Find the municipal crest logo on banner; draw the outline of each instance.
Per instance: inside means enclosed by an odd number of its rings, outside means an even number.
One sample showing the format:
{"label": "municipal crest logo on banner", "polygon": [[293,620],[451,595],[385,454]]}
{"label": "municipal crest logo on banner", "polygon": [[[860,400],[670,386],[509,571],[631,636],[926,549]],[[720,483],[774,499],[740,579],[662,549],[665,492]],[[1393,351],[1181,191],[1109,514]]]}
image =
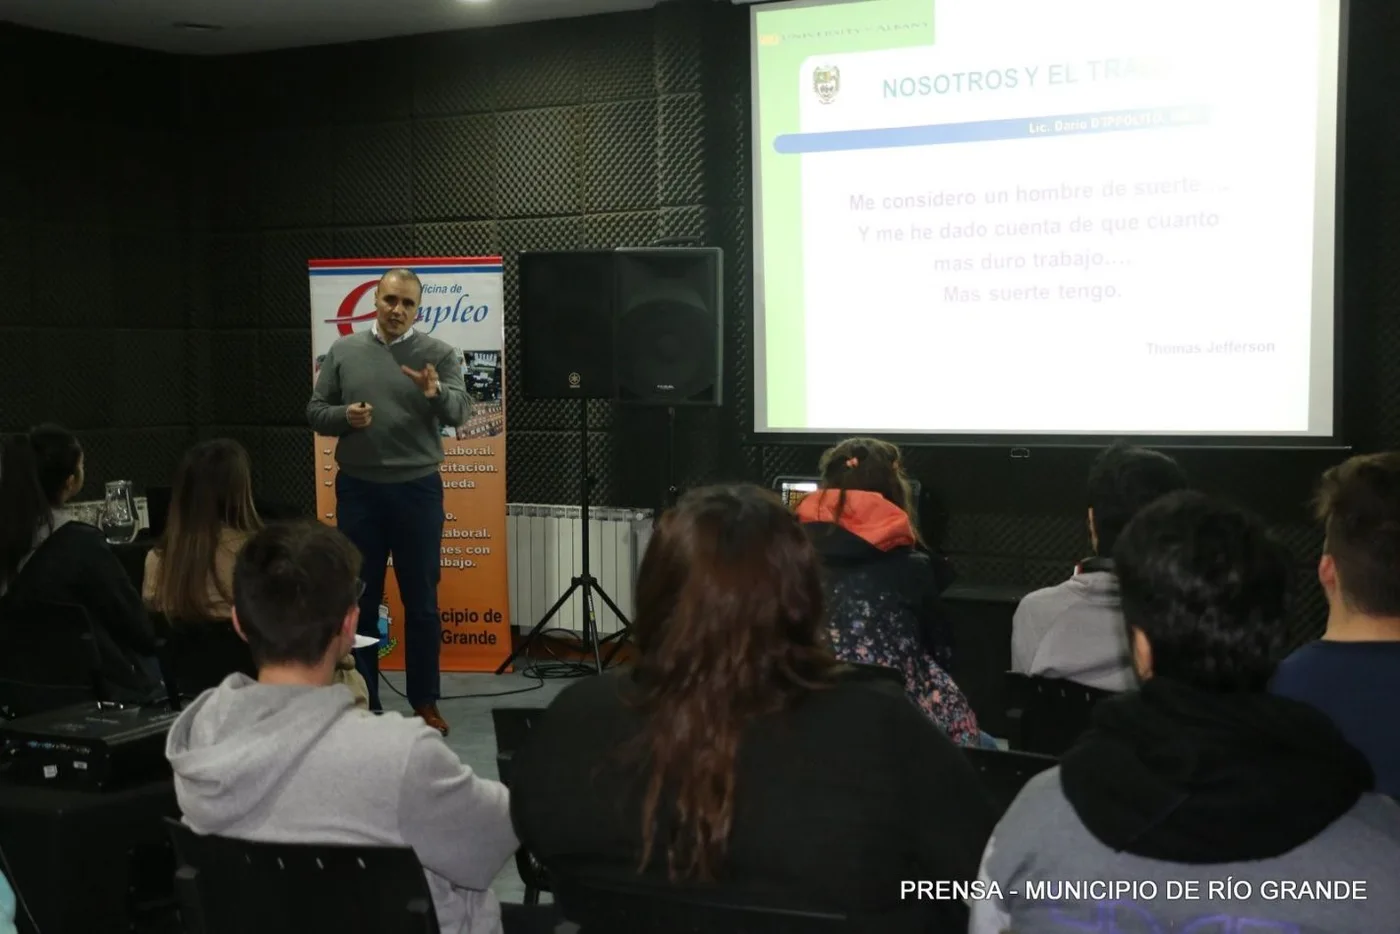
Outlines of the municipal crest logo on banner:
{"label": "municipal crest logo on banner", "polygon": [[818,66],[813,73],[813,86],[819,100],[824,104],[829,104],[835,101],[840,89],[840,70],[836,65]]}

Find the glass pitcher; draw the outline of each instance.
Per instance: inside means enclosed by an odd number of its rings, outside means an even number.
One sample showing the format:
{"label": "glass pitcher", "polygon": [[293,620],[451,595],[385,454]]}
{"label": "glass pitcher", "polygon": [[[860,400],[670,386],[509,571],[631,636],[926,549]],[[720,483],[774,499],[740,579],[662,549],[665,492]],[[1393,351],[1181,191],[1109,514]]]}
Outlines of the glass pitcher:
{"label": "glass pitcher", "polygon": [[124,544],[134,540],[138,532],[138,519],[133,494],[131,481],[119,480],[106,483],[105,488],[105,500],[102,511],[101,526],[109,544]]}

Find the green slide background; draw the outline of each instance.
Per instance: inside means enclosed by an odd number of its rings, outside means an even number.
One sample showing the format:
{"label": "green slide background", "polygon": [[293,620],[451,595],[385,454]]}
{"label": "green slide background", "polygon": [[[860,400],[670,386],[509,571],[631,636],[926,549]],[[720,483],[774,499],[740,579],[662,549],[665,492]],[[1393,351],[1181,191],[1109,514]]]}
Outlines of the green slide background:
{"label": "green slide background", "polygon": [[799,429],[807,426],[804,321],[804,296],[801,155],[779,155],[772,150],[775,137],[800,131],[801,93],[816,93],[802,84],[801,66],[810,56],[885,50],[934,44],[934,0],[851,0],[811,6],[760,8],[754,12],[759,114],[759,167],[765,319],[765,358],[768,426],[775,429]]}

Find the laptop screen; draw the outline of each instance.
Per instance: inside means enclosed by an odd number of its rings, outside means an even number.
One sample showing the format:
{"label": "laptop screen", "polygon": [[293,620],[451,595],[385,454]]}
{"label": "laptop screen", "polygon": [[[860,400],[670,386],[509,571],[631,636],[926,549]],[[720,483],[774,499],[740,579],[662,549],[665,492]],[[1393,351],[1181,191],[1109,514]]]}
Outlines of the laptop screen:
{"label": "laptop screen", "polygon": [[779,494],[785,506],[789,509],[795,509],[800,500],[809,493],[816,491],[818,484],[816,478],[784,477],[778,479],[775,483],[775,489]]}

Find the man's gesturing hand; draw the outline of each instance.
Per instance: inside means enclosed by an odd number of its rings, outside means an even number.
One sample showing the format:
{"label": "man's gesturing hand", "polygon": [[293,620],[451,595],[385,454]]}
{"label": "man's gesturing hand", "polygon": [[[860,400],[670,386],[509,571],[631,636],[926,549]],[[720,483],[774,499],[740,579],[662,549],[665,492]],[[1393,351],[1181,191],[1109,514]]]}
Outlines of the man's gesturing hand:
{"label": "man's gesturing hand", "polygon": [[422,371],[416,371],[407,366],[402,366],[401,369],[404,374],[410,377],[427,398],[431,399],[436,397],[439,393],[439,377],[433,365],[427,364]]}
{"label": "man's gesturing hand", "polygon": [[355,403],[347,407],[347,418],[352,428],[361,429],[369,426],[372,421],[372,406],[367,403]]}

